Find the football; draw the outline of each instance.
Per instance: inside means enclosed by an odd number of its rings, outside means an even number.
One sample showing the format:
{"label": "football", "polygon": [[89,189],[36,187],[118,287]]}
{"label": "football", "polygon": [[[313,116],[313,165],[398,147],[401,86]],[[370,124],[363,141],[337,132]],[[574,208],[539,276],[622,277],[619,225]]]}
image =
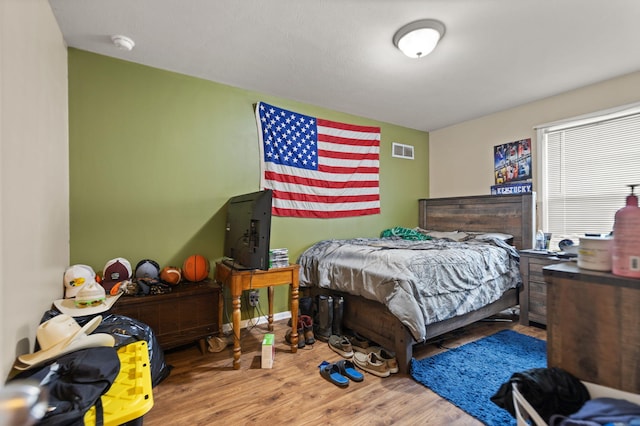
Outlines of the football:
{"label": "football", "polygon": [[179,284],[182,280],[182,274],[180,268],[172,266],[167,266],[162,269],[160,273],[160,277],[161,281],[171,285],[175,285]]}

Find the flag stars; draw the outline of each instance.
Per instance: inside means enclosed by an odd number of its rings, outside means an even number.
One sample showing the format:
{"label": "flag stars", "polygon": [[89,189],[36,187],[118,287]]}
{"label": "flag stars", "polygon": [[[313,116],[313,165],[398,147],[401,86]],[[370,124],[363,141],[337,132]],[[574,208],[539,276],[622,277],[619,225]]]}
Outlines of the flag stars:
{"label": "flag stars", "polygon": [[309,117],[274,107],[260,105],[259,113],[265,152],[265,160],[293,167],[311,168],[312,164],[317,165],[317,150],[315,136],[315,118]]}

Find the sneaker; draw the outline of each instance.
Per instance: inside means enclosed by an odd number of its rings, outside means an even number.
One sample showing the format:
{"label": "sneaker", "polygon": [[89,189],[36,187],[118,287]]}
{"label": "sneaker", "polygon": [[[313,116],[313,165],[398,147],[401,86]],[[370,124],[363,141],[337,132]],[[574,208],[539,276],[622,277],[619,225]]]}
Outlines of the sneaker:
{"label": "sneaker", "polygon": [[387,377],[391,374],[388,366],[385,360],[381,359],[375,352],[371,352],[367,354],[360,352],[356,352],[353,357],[353,361],[356,366],[365,371],[375,375],[379,377]]}
{"label": "sneaker", "polygon": [[353,331],[352,335],[348,335],[346,336],[352,345],[354,351],[362,352],[367,353],[367,349],[370,347],[370,342],[365,338],[361,336],[354,332]]}
{"label": "sneaker", "polygon": [[388,367],[391,374],[399,373],[398,363],[397,359],[394,353],[388,351],[381,347],[381,351],[375,353],[381,358],[386,361]]}
{"label": "sneaker", "polygon": [[348,339],[343,336],[331,335],[329,338],[328,343],[329,347],[334,351],[346,358],[350,358],[354,355],[353,351],[352,346]]}
{"label": "sneaker", "polygon": [[375,353],[378,357],[380,359],[384,360],[389,368],[390,373],[394,374],[399,372],[398,364],[397,359],[394,353],[383,348],[379,346],[372,346],[366,349],[366,353]]}

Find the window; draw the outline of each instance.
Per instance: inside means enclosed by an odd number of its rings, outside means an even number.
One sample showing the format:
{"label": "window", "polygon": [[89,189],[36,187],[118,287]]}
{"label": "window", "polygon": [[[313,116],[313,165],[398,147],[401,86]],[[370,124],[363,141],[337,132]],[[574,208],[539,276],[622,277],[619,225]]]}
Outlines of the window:
{"label": "window", "polygon": [[541,204],[541,229],[552,233],[551,249],[557,249],[558,242],[566,237],[578,244],[578,238],[586,233],[607,234],[612,231],[616,211],[625,206],[625,198],[630,192],[629,184],[640,184],[640,104],[572,120],[538,127],[539,179],[539,193]]}

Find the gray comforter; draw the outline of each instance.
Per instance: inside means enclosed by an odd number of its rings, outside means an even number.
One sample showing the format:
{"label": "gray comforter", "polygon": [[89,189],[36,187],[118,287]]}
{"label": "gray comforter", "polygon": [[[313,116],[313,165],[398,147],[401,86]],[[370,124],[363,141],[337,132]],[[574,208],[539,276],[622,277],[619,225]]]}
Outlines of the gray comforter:
{"label": "gray comforter", "polygon": [[395,238],[326,240],[317,243],[305,251],[297,261],[301,265],[300,286],[317,286],[364,297],[387,305],[390,312],[406,325],[417,342],[425,341],[427,325],[476,310],[499,299],[506,290],[520,286],[519,256],[516,250],[500,239],[494,238],[456,242],[441,239],[428,241],[409,241]]}

